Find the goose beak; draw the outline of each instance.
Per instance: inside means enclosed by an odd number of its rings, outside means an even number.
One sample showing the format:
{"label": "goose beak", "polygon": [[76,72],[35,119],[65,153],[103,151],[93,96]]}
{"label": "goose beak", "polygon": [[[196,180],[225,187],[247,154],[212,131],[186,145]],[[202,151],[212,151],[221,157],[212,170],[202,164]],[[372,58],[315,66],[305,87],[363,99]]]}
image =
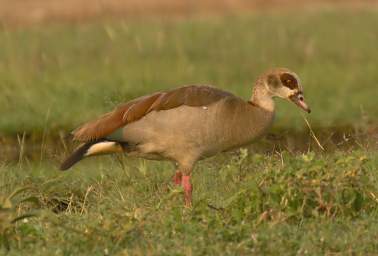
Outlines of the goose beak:
{"label": "goose beak", "polygon": [[300,93],[296,94],[295,94],[289,97],[289,99],[299,107],[308,113],[312,112],[311,111],[311,110],[307,104],[305,103],[303,95]]}

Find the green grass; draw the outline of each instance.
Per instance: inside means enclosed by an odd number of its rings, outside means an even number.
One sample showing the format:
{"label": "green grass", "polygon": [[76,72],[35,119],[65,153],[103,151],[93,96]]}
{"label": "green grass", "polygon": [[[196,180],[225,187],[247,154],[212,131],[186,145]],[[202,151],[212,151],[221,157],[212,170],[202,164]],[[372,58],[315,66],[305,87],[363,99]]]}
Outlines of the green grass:
{"label": "green grass", "polygon": [[[59,130],[69,131],[84,121],[109,110],[116,104],[144,94],[185,84],[200,83],[209,83],[231,91],[247,99],[250,95],[254,80],[262,71],[275,66],[286,66],[297,72],[302,79],[307,99],[313,110],[309,120],[316,126],[351,125],[361,124],[363,115],[377,124],[378,108],[375,100],[378,96],[377,83],[378,75],[376,71],[378,56],[376,25],[378,21],[377,11],[344,12],[328,11],[299,14],[291,12],[278,15],[269,14],[240,17],[207,18],[191,20],[170,21],[148,20],[144,22],[119,22],[113,21],[79,25],[65,24],[13,29],[3,28],[0,32],[0,132],[8,136],[23,132],[40,134],[47,129],[49,133],[57,134]],[[277,127],[303,127],[303,121],[294,105],[279,100]]]}
{"label": "green grass", "polygon": [[338,152],[331,155],[310,153],[301,155],[295,155],[284,152],[280,155],[249,154],[244,149],[237,154],[219,156],[201,163],[194,174],[194,209],[184,209],[182,198],[182,191],[172,186],[170,180],[174,172],[172,166],[164,163],[130,159],[120,162],[112,158],[82,162],[72,172],[58,173],[55,167],[47,164],[38,165],[23,163],[19,166],[2,166],[1,171],[0,193],[7,196],[17,187],[28,187],[23,196],[38,198],[39,206],[29,203],[20,203],[14,206],[14,212],[21,214],[32,212],[39,216],[17,222],[11,226],[7,234],[10,249],[8,255],[89,255],[117,255],[219,255],[252,254],[289,255],[298,254],[321,255],[333,253],[358,255],[375,254],[378,250],[377,234],[378,222],[378,175],[377,171],[378,155],[370,151]]}
{"label": "green grass", "polygon": [[[5,28],[0,29],[0,133],[2,145],[0,152],[0,254],[15,255],[323,255],[372,255],[378,253],[378,159],[374,129],[378,125],[377,88],[378,55],[376,26],[378,19],[377,11],[340,12],[325,10],[298,14],[293,12],[234,17],[217,17],[188,20],[107,21],[89,24],[56,24],[14,29]],[[278,101],[278,114],[275,126],[282,139],[265,141],[250,150],[223,154],[199,163],[194,173],[194,205],[192,209],[183,208],[182,191],[170,183],[174,170],[169,163],[113,157],[87,159],[68,172],[57,172],[57,166],[65,149],[64,135],[79,124],[110,109],[116,104],[153,91],[194,83],[211,83],[248,99],[255,77],[266,69],[276,66],[286,66],[297,72],[302,79],[307,99],[313,110],[308,117],[313,127],[325,127],[322,133],[317,133],[327,151],[321,153],[306,132],[298,133],[304,122],[294,104]],[[18,146],[14,135],[26,132],[25,141],[20,136]],[[361,128],[355,137],[348,137],[354,128]]]}

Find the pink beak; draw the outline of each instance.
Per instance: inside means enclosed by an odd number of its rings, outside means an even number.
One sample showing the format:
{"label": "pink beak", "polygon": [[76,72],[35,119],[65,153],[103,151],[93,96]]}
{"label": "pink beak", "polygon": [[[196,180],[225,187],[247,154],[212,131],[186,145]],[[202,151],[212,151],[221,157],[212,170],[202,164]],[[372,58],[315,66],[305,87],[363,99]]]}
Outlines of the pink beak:
{"label": "pink beak", "polygon": [[311,110],[305,102],[302,93],[297,93],[297,94],[290,96],[290,100],[293,102],[299,107],[308,113],[312,112],[311,111]]}

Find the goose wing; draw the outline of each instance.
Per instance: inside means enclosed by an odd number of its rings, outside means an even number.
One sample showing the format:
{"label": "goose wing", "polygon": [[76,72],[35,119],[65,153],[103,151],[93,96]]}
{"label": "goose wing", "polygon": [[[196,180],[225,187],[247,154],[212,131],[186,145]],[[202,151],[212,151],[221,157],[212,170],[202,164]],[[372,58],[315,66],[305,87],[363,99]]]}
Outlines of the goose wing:
{"label": "goose wing", "polygon": [[138,98],[122,104],[118,106],[112,111],[105,114],[96,119],[83,124],[83,125],[73,131],[74,140],[85,142],[96,140],[107,136],[119,128],[142,118],[149,113],[153,111],[159,111],[172,109],[183,105],[192,106],[207,106],[220,100],[226,97],[235,97],[231,93],[209,86],[190,85],[167,91],[159,92]]}

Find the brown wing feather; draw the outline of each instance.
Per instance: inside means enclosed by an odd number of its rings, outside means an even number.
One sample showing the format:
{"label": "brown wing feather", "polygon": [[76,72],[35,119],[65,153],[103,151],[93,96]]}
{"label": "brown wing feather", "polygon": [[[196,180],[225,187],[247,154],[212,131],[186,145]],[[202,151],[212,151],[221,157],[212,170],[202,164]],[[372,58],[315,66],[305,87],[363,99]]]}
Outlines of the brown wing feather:
{"label": "brown wing feather", "polygon": [[143,97],[133,103],[123,114],[122,118],[122,122],[125,124],[130,123],[139,119],[144,116],[151,106],[161,95],[161,93],[155,93],[155,94]]}
{"label": "brown wing feather", "polygon": [[74,139],[80,141],[89,141],[105,137],[113,132],[117,129],[127,124],[138,120],[150,112],[155,111],[166,110],[178,107],[182,105],[193,106],[206,106],[226,97],[233,96],[232,94],[209,86],[196,86],[187,86],[164,92],[160,92],[150,95],[138,98],[129,102],[120,105],[111,112],[105,114],[96,120],[86,123],[80,127],[73,131]]}
{"label": "brown wing feather", "polygon": [[133,105],[129,103],[127,103],[119,106],[114,110],[101,116],[97,119],[86,123],[76,129],[72,133],[75,141],[76,140],[85,142],[90,141],[103,137],[107,134],[109,134],[123,125],[122,117],[127,110]]}

